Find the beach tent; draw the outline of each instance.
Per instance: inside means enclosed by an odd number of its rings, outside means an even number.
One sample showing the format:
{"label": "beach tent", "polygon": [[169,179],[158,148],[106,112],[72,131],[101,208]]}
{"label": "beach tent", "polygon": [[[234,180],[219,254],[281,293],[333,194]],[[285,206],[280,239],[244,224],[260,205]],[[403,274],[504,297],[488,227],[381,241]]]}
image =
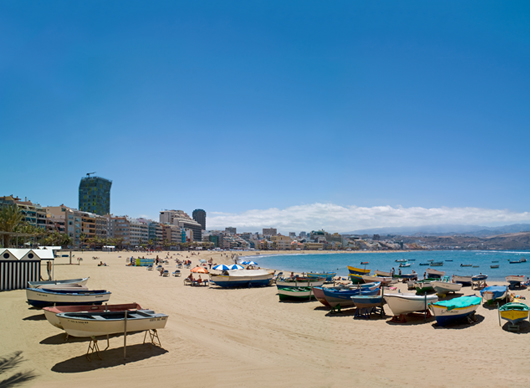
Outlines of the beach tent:
{"label": "beach tent", "polygon": [[37,252],[38,250],[29,249],[3,248],[0,251],[0,291],[19,289],[26,289],[28,281],[39,281],[41,276],[41,259]]}

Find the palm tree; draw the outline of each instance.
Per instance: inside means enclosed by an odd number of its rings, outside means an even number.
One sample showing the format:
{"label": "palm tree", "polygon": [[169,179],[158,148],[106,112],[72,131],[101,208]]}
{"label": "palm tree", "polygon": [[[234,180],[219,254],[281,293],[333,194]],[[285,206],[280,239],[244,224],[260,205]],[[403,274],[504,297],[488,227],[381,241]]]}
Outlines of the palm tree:
{"label": "palm tree", "polygon": [[0,209],[0,231],[5,232],[5,234],[2,234],[3,246],[8,248],[10,243],[11,235],[22,222],[24,215],[16,205],[9,205]]}

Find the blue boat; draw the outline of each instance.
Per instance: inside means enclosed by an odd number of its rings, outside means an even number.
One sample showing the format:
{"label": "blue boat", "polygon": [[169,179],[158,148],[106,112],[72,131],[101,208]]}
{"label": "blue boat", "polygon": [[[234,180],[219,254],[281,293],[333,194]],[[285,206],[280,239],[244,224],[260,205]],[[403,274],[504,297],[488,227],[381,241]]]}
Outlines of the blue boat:
{"label": "blue boat", "polygon": [[380,291],[380,283],[375,283],[371,288],[363,288],[361,287],[349,289],[340,289],[322,288],[326,300],[329,305],[333,308],[339,305],[342,308],[349,307],[353,307],[354,303],[350,296],[359,295],[378,295]]}
{"label": "blue boat", "polygon": [[508,290],[508,287],[505,285],[501,286],[492,286],[486,287],[482,290],[481,291],[481,296],[488,302],[492,302],[496,300],[500,300],[506,298]]}
{"label": "blue boat", "polygon": [[325,272],[317,273],[309,272],[311,273],[307,273],[307,277],[315,279],[322,278],[324,278],[326,282],[331,282],[336,275],[336,272]]}
{"label": "blue boat", "polygon": [[462,319],[475,313],[481,302],[481,298],[473,295],[474,296],[465,296],[448,300],[435,302],[429,304],[429,307],[436,319],[438,325],[443,326],[453,321]]}
{"label": "blue boat", "polygon": [[52,289],[28,288],[26,291],[27,299],[28,303],[35,307],[43,307],[57,305],[77,305],[92,304],[99,305],[109,300],[111,293],[105,290],[88,290],[84,288],[77,289],[73,288],[63,289]]}
{"label": "blue boat", "polygon": [[480,274],[478,275],[473,275],[472,277],[472,281],[475,282],[484,281],[486,280],[488,276],[484,274]]}

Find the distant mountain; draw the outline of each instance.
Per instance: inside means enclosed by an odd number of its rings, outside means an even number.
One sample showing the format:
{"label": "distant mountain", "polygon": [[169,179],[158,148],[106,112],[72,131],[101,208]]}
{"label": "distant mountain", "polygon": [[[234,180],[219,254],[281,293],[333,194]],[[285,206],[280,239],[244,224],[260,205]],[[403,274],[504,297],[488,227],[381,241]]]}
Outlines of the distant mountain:
{"label": "distant mountain", "polygon": [[396,227],[382,228],[364,229],[342,234],[350,235],[361,235],[365,234],[370,235],[376,234],[383,235],[422,236],[464,235],[462,236],[468,236],[485,237],[511,233],[530,232],[530,224],[513,224],[503,226],[493,227],[489,227],[474,225],[431,225],[415,227]]}

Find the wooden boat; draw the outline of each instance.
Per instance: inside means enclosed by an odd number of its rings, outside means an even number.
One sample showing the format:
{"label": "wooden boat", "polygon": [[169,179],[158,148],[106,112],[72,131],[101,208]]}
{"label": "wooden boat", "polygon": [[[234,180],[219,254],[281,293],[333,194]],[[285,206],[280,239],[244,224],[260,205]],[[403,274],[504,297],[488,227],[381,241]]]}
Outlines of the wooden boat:
{"label": "wooden boat", "polygon": [[392,283],[393,279],[392,277],[375,276],[367,275],[362,275],[361,277],[365,283],[376,282],[381,282],[381,284],[386,285],[388,285]]}
{"label": "wooden boat", "polygon": [[280,301],[287,300],[296,300],[300,301],[303,300],[307,301],[312,299],[313,295],[312,288],[310,287],[283,287],[278,289],[278,293]]}
{"label": "wooden boat", "polygon": [[371,271],[372,270],[366,269],[362,269],[350,266],[347,266],[347,267],[349,271],[349,276],[351,281],[356,284],[359,283],[363,283],[362,276],[363,275],[369,275]]}
{"label": "wooden boat", "polygon": [[519,286],[523,283],[525,282],[525,276],[523,275],[510,275],[505,278],[512,288],[515,287]]}
{"label": "wooden boat", "polygon": [[456,283],[460,283],[464,286],[470,286],[472,281],[472,276],[467,276],[453,275],[453,281]]}
{"label": "wooden boat", "polygon": [[485,287],[481,292],[481,297],[482,295],[483,299],[490,303],[496,300],[500,300],[506,298],[508,290],[507,286],[488,286],[490,287]]}
{"label": "wooden boat", "polygon": [[331,307],[327,301],[324,293],[322,287],[313,286],[312,289],[313,294],[317,300],[327,307]]}
{"label": "wooden boat", "polygon": [[89,277],[84,277],[86,278],[70,279],[50,281],[44,281],[28,282],[28,288],[47,288],[47,286],[58,285],[67,286],[74,286],[76,285],[81,286],[85,286],[87,282],[89,279]]}
{"label": "wooden boat", "polygon": [[382,296],[380,295],[354,295],[349,298],[351,298],[353,302],[355,307],[359,309],[366,308],[370,308],[382,306],[385,302]]}
{"label": "wooden boat", "polygon": [[438,325],[443,326],[450,322],[464,318],[475,313],[481,302],[481,298],[473,295],[474,296],[465,296],[449,300],[430,303],[429,307],[436,319]]}
{"label": "wooden boat", "polygon": [[430,295],[418,295],[411,293],[394,293],[390,294],[385,294],[384,298],[391,310],[394,315],[406,314],[418,311],[424,311],[428,309],[428,304],[438,301],[438,296],[434,294]]}
{"label": "wooden boat", "polygon": [[125,325],[125,315],[127,315],[127,332],[131,332],[144,331],[164,328],[167,322],[168,316],[164,314],[158,314],[151,310],[136,310],[138,311],[116,312],[101,312],[97,313],[87,312],[81,312],[61,313],[57,314],[60,324],[69,336],[78,337],[93,337],[114,334],[124,333]]}
{"label": "wooden boat", "polygon": [[210,273],[210,282],[218,286],[225,288],[236,288],[247,287],[266,286],[270,285],[273,277],[273,274],[265,270],[259,269],[255,270],[232,270],[224,271],[223,274],[216,274]]}
{"label": "wooden boat", "polygon": [[493,269],[498,269],[499,268],[499,264],[495,264],[497,265],[490,265],[490,268]]}
{"label": "wooden boat", "polygon": [[427,293],[435,291],[434,290],[432,283],[433,279],[426,279],[422,280],[418,280],[414,282],[414,287],[416,290],[417,294],[422,294]]}
{"label": "wooden boat", "polygon": [[354,302],[351,300],[351,296],[356,295],[377,295],[380,291],[380,283],[370,287],[361,287],[344,289],[326,288],[322,288],[326,300],[330,307],[334,308],[340,305],[341,308],[352,307]]}
{"label": "wooden boat", "polygon": [[444,295],[450,292],[454,293],[460,291],[462,287],[462,283],[456,283],[450,282],[450,279],[447,275],[440,280],[436,280],[431,282],[432,287],[433,286],[434,290],[437,294],[441,294]]}
{"label": "wooden boat", "polygon": [[37,288],[28,288],[26,291],[27,299],[28,303],[35,307],[42,307],[56,305],[62,305],[101,304],[108,301],[110,298],[111,292],[104,290],[89,290],[61,289],[52,290]]}
{"label": "wooden boat", "polygon": [[276,280],[276,285],[278,288],[287,287],[304,287],[321,286],[325,283],[323,278],[316,278],[316,279],[305,277],[299,277],[297,278],[281,278]]}
{"label": "wooden boat", "polygon": [[377,276],[384,277],[392,277],[392,273],[390,272],[386,272],[377,270],[375,272],[374,270],[374,274]]}
{"label": "wooden boat", "polygon": [[527,319],[529,315],[529,307],[525,304],[521,302],[512,302],[504,305],[499,308],[500,316],[504,319],[509,321],[510,323],[515,324]]}
{"label": "wooden boat", "polygon": [[426,271],[427,277],[431,279],[439,279],[445,276],[445,271],[440,271],[435,269],[429,268]]}
{"label": "wooden boat", "polygon": [[90,312],[95,313],[111,311],[116,312],[122,312],[134,310],[138,310],[142,309],[140,305],[136,303],[128,303],[130,304],[92,305],[84,305],[62,306],[44,307],[43,309],[45,316],[49,323],[61,329],[63,329],[58,318],[57,318],[56,314],[70,312]]}
{"label": "wooden boat", "polygon": [[444,262],[443,261],[437,262],[433,262],[435,261],[431,262],[431,266],[443,266],[444,264]]}
{"label": "wooden boat", "polygon": [[326,282],[331,282],[336,275],[336,272],[325,272],[317,273],[309,272],[311,273],[307,273],[307,277],[315,279],[319,279],[324,278]]}

